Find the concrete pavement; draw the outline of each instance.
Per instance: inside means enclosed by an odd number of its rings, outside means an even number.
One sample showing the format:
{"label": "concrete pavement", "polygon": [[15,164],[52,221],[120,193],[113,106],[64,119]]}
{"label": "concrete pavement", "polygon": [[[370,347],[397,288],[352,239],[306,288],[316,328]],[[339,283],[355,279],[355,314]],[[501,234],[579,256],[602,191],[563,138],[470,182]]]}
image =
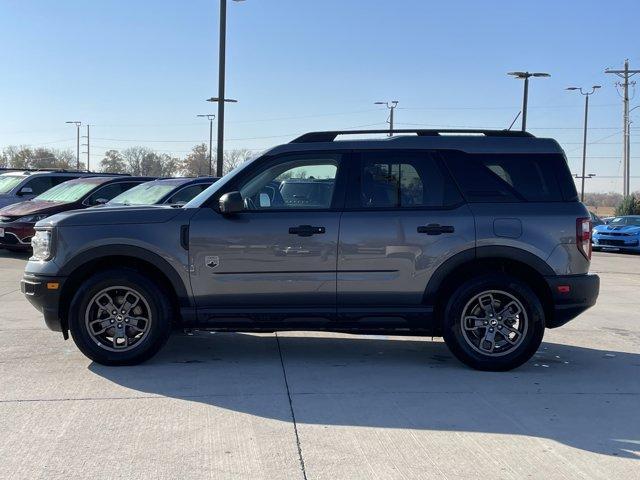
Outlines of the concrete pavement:
{"label": "concrete pavement", "polygon": [[145,365],[115,369],[91,363],[59,335],[46,329],[38,313],[23,299],[17,288],[25,258],[0,251],[0,479],[139,479],[279,479],[306,478],[310,479],[541,478],[640,478],[640,256],[595,253],[593,269],[602,275],[602,293],[597,306],[563,328],[547,331],[542,348],[531,362],[510,373],[473,372],[455,360],[440,340],[308,333],[265,335],[200,333],[174,336],[160,354]]}

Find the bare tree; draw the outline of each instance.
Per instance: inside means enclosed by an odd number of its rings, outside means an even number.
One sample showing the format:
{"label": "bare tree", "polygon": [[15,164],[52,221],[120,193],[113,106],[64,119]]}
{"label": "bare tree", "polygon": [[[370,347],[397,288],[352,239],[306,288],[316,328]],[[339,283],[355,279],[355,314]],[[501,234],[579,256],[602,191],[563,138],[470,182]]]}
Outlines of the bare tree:
{"label": "bare tree", "polygon": [[181,163],[180,168],[183,174],[189,176],[201,176],[208,175],[210,170],[209,166],[208,149],[207,145],[203,143],[193,147],[191,152],[187,155]]}
{"label": "bare tree", "polygon": [[[7,167],[18,169],[64,169],[71,170],[76,168],[76,159],[74,153],[68,150],[59,150],[44,148],[40,148],[32,149],[28,147],[8,146],[3,150],[2,157],[2,163]],[[81,164],[81,170],[85,165]]]}
{"label": "bare tree", "polygon": [[224,152],[223,167],[223,175],[228,173],[239,165],[250,159],[253,155],[251,151],[247,149],[235,149]]}

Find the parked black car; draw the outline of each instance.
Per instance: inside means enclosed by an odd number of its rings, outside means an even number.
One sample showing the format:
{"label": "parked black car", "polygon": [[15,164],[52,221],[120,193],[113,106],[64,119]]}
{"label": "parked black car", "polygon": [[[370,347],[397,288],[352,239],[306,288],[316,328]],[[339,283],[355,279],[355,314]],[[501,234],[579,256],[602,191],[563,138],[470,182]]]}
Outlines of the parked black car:
{"label": "parked black car", "polygon": [[117,196],[105,204],[105,206],[148,205],[160,204],[181,205],[185,204],[218,180],[218,178],[212,177],[200,177],[196,178],[169,178],[150,181],[136,186]]}

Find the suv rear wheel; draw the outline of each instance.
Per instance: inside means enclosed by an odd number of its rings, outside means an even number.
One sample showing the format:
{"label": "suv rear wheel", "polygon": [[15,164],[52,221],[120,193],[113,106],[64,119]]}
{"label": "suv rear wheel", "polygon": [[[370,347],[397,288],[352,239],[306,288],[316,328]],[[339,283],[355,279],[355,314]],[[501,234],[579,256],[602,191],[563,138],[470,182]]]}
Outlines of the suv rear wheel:
{"label": "suv rear wheel", "polygon": [[105,271],[94,275],[84,282],[75,295],[71,303],[69,315],[69,327],[75,343],[84,354],[96,362],[106,365],[130,365],[142,362],[150,358],[164,345],[171,331],[171,315],[173,310],[167,298],[167,294],[148,278],[136,271],[124,268]]}
{"label": "suv rear wheel", "polygon": [[503,371],[516,368],[530,359],[540,346],[543,337],[545,324],[543,308],[535,293],[523,282],[516,278],[503,274],[489,274],[470,279],[462,284],[451,297],[445,309],[444,330],[443,334],[445,341],[452,352],[461,362],[480,370]]}

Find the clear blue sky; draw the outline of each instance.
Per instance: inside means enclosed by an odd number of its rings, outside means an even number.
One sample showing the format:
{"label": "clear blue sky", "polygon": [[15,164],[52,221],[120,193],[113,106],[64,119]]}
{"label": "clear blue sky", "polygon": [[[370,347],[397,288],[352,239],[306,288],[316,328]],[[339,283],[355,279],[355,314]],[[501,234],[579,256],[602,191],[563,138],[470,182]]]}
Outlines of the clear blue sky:
{"label": "clear blue sky", "polygon": [[[603,177],[621,175],[621,101],[613,85],[615,78],[603,74],[604,67],[620,67],[627,56],[633,68],[640,68],[640,4],[637,0],[605,1],[461,1],[435,2],[420,0],[249,0],[240,3],[228,2],[227,95],[241,102],[227,108],[227,147],[260,149],[281,143],[304,131],[362,126],[383,127],[387,112],[373,105],[375,100],[398,99],[397,126],[432,126],[507,127],[520,108],[522,83],[504,75],[509,70],[548,71],[552,78],[531,81],[529,125],[533,134],[556,137],[565,147],[574,173],[579,170],[583,98],[563,90],[565,86],[601,84],[604,88],[592,98],[591,141],[588,171],[600,177],[587,183],[593,191],[621,190],[621,179]],[[75,131],[63,122],[76,119],[92,125],[93,162],[98,162],[105,150],[139,144],[182,156],[198,141],[208,141],[208,124],[194,115],[213,110],[204,99],[217,93],[218,0],[116,0],[90,1],[0,0],[0,148],[12,144],[45,145],[57,148],[75,148]],[[640,175],[640,108],[634,112],[632,175]],[[633,178],[631,188],[640,189],[640,178]],[[631,105],[640,104],[640,93]]]}

